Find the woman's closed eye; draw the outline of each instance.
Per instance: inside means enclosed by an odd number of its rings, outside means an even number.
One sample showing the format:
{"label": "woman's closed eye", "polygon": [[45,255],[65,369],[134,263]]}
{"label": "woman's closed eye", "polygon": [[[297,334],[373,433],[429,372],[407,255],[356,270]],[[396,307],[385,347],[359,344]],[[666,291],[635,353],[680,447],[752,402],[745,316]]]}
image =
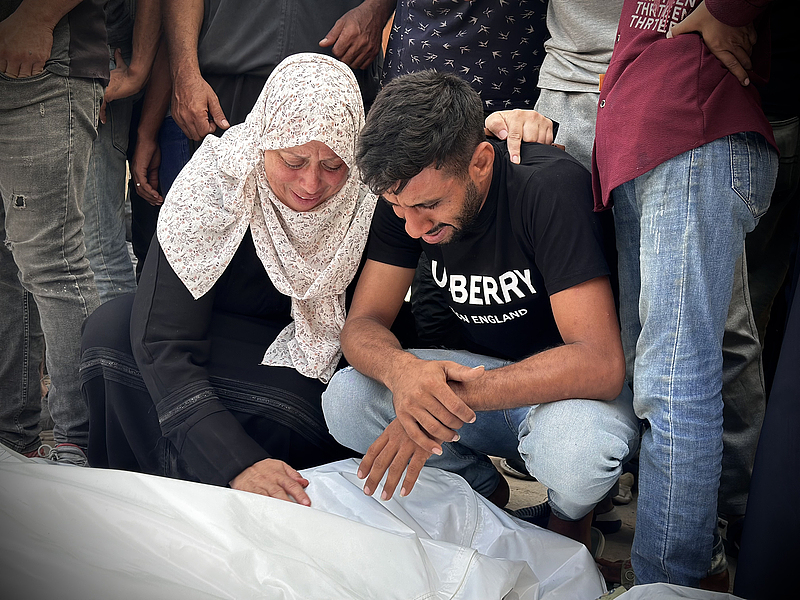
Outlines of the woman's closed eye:
{"label": "woman's closed eye", "polygon": [[321,163],[324,169],[328,171],[334,172],[339,170],[345,166],[344,161],[339,161],[335,163],[331,163],[323,162]]}
{"label": "woman's closed eye", "polygon": [[298,169],[302,168],[305,164],[305,161],[297,162],[291,162],[287,160],[284,157],[283,161],[286,166],[291,169]]}

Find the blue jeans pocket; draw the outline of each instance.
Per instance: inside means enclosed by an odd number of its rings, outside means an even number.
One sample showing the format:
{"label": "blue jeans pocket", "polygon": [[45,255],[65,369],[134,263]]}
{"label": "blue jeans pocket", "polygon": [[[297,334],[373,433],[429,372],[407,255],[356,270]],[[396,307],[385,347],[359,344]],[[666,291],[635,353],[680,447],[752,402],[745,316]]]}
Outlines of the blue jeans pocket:
{"label": "blue jeans pocket", "polygon": [[775,181],[777,166],[777,153],[762,135],[752,132],[743,132],[728,136],[730,147],[731,169],[732,178],[731,185],[732,189],[743,201],[754,218],[758,219],[768,210]]}

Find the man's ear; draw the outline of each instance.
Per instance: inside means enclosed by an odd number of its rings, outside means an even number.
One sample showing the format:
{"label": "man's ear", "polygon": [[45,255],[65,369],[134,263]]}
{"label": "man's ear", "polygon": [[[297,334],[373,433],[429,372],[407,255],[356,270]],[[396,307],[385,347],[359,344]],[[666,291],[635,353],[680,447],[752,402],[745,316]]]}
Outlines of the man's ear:
{"label": "man's ear", "polygon": [[483,141],[476,147],[469,165],[469,172],[472,179],[477,184],[491,177],[494,158],[494,148],[489,142]]}

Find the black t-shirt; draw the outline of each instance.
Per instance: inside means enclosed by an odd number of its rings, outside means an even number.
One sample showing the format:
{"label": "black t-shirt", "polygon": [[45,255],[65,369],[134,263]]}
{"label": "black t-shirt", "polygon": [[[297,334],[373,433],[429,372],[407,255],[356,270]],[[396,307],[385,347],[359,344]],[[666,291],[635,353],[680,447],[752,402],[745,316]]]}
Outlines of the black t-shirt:
{"label": "black t-shirt", "polygon": [[510,163],[505,142],[492,142],[495,150],[491,187],[473,230],[452,244],[430,245],[406,235],[403,220],[398,218],[387,203],[379,202],[372,225],[368,249],[368,259],[406,268],[416,268],[420,252],[424,250],[431,262],[433,279],[444,295],[449,306],[462,323],[468,350],[497,357],[518,360],[549,347],[563,343],[553,316],[548,296],[610,272],[602,252],[602,235],[593,207],[590,173],[568,154],[552,146],[524,143],[519,166]]}

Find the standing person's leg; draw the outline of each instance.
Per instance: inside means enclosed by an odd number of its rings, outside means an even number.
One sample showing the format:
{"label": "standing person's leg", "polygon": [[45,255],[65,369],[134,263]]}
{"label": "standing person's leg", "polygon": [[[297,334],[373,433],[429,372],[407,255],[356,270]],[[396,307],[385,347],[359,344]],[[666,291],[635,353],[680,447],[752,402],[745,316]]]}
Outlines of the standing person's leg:
{"label": "standing person's leg", "polygon": [[728,313],[722,347],[723,357],[723,458],[719,492],[718,511],[728,519],[744,515],[755,453],[766,405],[766,394],[763,374],[760,344],[749,293],[746,252],[737,261],[734,273],[732,297]]}
{"label": "standing person's leg", "polygon": [[744,237],[767,207],[777,165],[775,153],[759,135],[747,133],[722,138],[670,160],[614,191],[621,287],[621,316],[628,374],[633,376],[635,413],[649,424],[643,437],[640,464],[640,492],[632,560],[638,581],[645,583],[660,581],[696,586],[710,565],[722,452],[722,337],[730,298],[735,262],[742,252]]}
{"label": "standing person's leg", "polygon": [[85,217],[84,226],[86,254],[94,274],[98,292],[101,302],[135,291],[136,285],[133,267],[126,243],[125,208],[127,149],[133,97],[113,101],[106,106],[106,123],[98,125],[98,136],[93,143],[82,207]]}
{"label": "standing person's leg", "polygon": [[0,354],[0,442],[21,453],[34,452],[40,444],[39,435],[41,428],[39,424],[42,397],[40,384],[39,367],[42,359],[43,341],[36,304],[31,294],[21,286],[18,276],[19,270],[10,251],[5,244],[5,231],[6,197],[4,193],[0,205],[0,315],[0,338],[3,342],[3,350]]}
{"label": "standing person's leg", "polygon": [[48,403],[54,422],[54,437],[57,443],[69,443],[85,449],[88,435],[88,414],[79,389],[80,328],[84,320],[99,303],[92,272],[86,259],[82,230],[83,220],[80,204],[84,192],[87,168],[102,95],[101,85],[94,80],[62,77],[45,71],[41,75],[20,79],[2,78],[0,91],[0,153],[0,192],[4,197],[6,239],[19,270],[21,283],[35,298],[47,347],[47,364],[52,383]]}
{"label": "standing person's leg", "polygon": [[[84,227],[86,254],[92,268],[101,302],[135,291],[136,285],[133,267],[127,247],[125,217],[127,151],[132,110],[136,96],[113,101],[106,106],[106,122],[98,125],[97,136],[93,142],[82,206],[85,218]],[[109,48],[111,70],[116,67],[113,48]]]}

